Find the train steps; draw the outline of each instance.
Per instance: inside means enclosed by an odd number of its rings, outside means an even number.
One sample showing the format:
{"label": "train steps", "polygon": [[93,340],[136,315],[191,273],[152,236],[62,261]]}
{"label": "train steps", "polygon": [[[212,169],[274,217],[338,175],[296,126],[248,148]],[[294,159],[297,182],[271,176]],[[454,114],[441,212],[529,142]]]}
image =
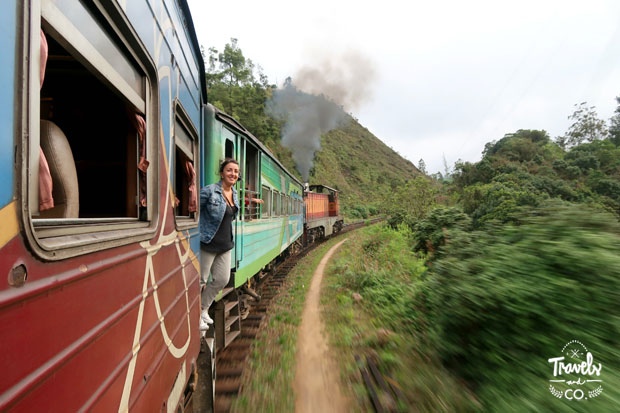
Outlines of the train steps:
{"label": "train steps", "polygon": [[223,349],[229,346],[241,333],[241,327],[240,323],[241,319],[238,292],[233,288],[229,286],[222,291],[222,298],[216,304],[214,318],[216,329],[215,333],[218,349]]}

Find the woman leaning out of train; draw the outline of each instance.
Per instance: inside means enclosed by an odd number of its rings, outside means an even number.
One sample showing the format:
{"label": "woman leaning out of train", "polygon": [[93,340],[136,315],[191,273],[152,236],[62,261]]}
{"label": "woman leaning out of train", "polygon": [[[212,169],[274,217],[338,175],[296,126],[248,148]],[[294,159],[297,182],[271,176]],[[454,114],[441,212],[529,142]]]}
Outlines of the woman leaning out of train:
{"label": "woman leaning out of train", "polygon": [[[202,188],[200,194],[201,279],[202,284],[208,283],[202,293],[201,299],[202,303],[202,309],[200,321],[200,330],[207,330],[213,322],[208,313],[209,308],[217,295],[228,283],[230,274],[231,254],[234,245],[233,232],[233,222],[239,209],[237,193],[233,185],[237,182],[239,175],[239,165],[237,161],[231,158],[226,158],[219,168],[221,180],[217,183],[208,185]],[[208,284],[209,272],[212,276],[212,280]]]}

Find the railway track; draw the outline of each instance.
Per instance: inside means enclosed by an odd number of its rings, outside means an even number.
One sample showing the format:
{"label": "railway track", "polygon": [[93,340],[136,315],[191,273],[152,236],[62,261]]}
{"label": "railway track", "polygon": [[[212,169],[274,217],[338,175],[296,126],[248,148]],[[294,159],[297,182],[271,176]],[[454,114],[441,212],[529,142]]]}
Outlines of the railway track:
{"label": "railway track", "polygon": [[368,221],[361,221],[344,226],[340,232],[309,245],[304,248],[296,255],[290,256],[278,264],[272,272],[260,281],[256,292],[261,296],[260,301],[251,304],[248,315],[241,322],[241,333],[232,343],[222,350],[218,351],[216,358],[217,371],[215,385],[215,399],[214,408],[215,412],[229,412],[233,400],[238,394],[240,390],[243,371],[249,357],[253,343],[270,308],[272,300],[276,297],[285,281],[288,274],[296,265],[298,261],[319,245],[332,237],[366,225],[371,225],[384,219],[376,218]]}

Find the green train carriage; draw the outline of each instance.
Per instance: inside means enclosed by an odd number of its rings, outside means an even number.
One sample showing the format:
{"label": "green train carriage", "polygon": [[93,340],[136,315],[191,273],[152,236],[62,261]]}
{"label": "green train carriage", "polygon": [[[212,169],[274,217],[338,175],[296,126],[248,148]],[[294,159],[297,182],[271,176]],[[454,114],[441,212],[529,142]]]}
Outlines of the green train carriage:
{"label": "green train carriage", "polygon": [[[201,186],[220,181],[218,166],[225,157],[232,157],[238,161],[240,167],[239,180],[235,186],[239,196],[240,211],[234,223],[235,243],[231,266],[231,280],[214,305],[213,314],[216,328],[208,330],[207,335],[215,335],[218,349],[224,348],[240,334],[240,322],[243,311],[240,304],[240,291],[248,292],[247,286],[264,270],[271,268],[277,258],[301,246],[303,231],[303,184],[283,166],[267,148],[235,119],[209,104],[204,107],[205,138],[202,150],[202,169]],[[255,202],[259,198],[263,203]]]}

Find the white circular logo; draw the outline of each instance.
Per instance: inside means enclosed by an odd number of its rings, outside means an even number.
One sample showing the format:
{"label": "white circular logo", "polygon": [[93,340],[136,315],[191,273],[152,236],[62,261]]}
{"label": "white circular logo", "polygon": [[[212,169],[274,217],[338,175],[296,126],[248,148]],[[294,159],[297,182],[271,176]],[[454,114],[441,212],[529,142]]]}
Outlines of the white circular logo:
{"label": "white circular logo", "polygon": [[602,367],[601,363],[595,363],[593,355],[580,341],[572,340],[565,345],[562,349],[561,356],[548,359],[552,369],[553,377],[549,381],[549,391],[556,397],[560,399],[564,398],[573,401],[584,401],[595,398],[603,392],[601,374]]}

